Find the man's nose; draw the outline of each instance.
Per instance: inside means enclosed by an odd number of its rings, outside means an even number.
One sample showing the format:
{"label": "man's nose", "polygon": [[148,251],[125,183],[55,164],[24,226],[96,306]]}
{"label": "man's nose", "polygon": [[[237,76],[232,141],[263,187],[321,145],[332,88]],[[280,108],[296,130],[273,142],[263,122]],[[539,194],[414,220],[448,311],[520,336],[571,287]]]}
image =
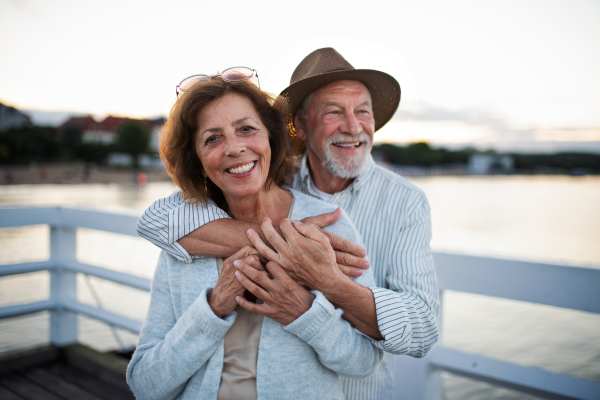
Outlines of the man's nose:
{"label": "man's nose", "polygon": [[357,135],[360,133],[362,133],[363,129],[362,125],[354,113],[349,113],[345,115],[343,128],[345,132],[343,133],[347,133],[353,135]]}

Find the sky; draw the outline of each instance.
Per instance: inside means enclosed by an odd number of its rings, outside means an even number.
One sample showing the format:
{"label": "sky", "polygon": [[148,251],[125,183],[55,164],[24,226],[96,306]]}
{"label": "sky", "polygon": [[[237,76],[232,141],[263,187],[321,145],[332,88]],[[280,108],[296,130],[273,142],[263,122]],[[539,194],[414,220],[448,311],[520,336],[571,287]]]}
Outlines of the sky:
{"label": "sky", "polygon": [[262,89],[276,94],[285,88],[296,65],[314,49],[334,46],[354,67],[382,70],[397,78],[402,88],[401,106],[392,121],[377,133],[374,140],[401,143],[420,141],[451,146],[546,147],[558,144],[600,150],[600,2],[575,0],[463,1],[266,1],[138,1],[0,0],[0,103],[32,111],[89,113],[101,119],[108,114],[141,118],[167,114],[175,99],[175,87],[181,79],[196,73],[213,73],[231,66],[248,66],[258,71]]}

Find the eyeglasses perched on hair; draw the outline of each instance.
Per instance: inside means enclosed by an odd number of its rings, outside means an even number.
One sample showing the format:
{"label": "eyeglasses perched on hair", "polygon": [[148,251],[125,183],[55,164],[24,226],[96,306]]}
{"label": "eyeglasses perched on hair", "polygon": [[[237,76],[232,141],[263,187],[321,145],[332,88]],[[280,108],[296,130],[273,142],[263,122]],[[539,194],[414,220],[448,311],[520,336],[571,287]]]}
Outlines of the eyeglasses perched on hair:
{"label": "eyeglasses perched on hair", "polygon": [[254,77],[256,77],[259,89],[260,88],[260,84],[256,70],[246,67],[232,67],[224,70],[220,73],[213,75],[199,74],[190,76],[182,80],[176,87],[176,94],[189,91],[193,85],[199,82],[208,81],[213,77],[220,76],[225,82],[239,82],[248,80]]}

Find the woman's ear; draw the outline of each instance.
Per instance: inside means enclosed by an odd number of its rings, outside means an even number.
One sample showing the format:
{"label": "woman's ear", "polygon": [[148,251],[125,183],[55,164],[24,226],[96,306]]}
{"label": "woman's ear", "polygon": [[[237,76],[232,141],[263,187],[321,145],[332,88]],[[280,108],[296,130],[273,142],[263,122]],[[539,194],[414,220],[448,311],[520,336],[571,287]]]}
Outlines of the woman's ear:
{"label": "woman's ear", "polygon": [[302,141],[306,140],[306,133],[304,129],[304,121],[297,114],[294,118],[294,126],[296,134]]}

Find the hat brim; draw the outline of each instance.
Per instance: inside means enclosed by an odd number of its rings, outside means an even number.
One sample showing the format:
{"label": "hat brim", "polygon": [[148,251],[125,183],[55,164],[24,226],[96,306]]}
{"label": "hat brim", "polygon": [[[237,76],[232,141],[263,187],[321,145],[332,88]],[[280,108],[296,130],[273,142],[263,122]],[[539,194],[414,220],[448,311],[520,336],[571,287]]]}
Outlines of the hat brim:
{"label": "hat brim", "polygon": [[295,135],[293,121],[298,108],[304,99],[311,93],[321,87],[340,80],[354,80],[362,82],[369,90],[371,95],[376,131],[385,125],[393,116],[399,105],[401,94],[400,84],[393,77],[381,71],[361,69],[353,69],[326,73],[301,80],[284,89],[274,104],[283,114],[291,133]]}

